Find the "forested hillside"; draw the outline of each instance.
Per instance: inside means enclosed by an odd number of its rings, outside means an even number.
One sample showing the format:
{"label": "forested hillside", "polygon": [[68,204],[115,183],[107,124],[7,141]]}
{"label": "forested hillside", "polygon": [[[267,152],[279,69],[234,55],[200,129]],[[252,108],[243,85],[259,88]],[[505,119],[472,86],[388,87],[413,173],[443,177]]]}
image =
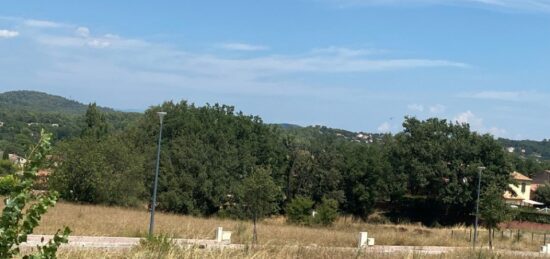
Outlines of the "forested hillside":
{"label": "forested hillside", "polygon": [[[37,139],[37,135],[42,128],[54,134],[54,141],[78,135],[84,125],[83,116],[89,106],[61,97],[33,91],[14,91],[0,94],[0,148],[5,154],[10,153],[14,153],[20,155],[24,155],[27,147]],[[109,108],[100,107],[111,127],[118,128],[122,128],[139,116],[138,114],[127,113],[119,112]]]}
{"label": "forested hillside", "polygon": [[499,138],[498,140],[504,147],[509,148],[513,148],[509,150],[514,153],[522,156],[538,158],[545,160],[550,160],[550,142],[547,138],[541,141],[525,140],[512,140]]}

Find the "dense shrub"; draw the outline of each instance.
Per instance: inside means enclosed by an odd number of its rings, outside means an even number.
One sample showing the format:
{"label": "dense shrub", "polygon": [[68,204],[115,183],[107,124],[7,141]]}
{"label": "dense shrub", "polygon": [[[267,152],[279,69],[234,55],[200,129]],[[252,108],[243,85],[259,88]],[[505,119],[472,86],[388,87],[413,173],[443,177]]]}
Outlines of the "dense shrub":
{"label": "dense shrub", "polygon": [[9,174],[14,173],[15,172],[15,168],[12,163],[8,160],[0,160],[0,175]]}
{"label": "dense shrub", "polygon": [[314,203],[311,199],[304,197],[296,197],[287,205],[286,210],[287,219],[289,223],[296,224],[301,224],[306,225],[310,224],[311,215],[313,208]]}
{"label": "dense shrub", "polygon": [[536,211],[529,209],[518,209],[514,218],[515,220],[522,221],[526,221],[545,224],[550,224],[550,214],[548,214]]}
{"label": "dense shrub", "polygon": [[317,211],[316,215],[312,218],[313,223],[316,224],[326,226],[332,225],[335,220],[337,219],[338,215],[338,203],[336,200],[332,199],[328,199],[324,198],[322,204],[317,208],[316,213]]}
{"label": "dense shrub", "polygon": [[0,177],[0,195],[6,195],[10,193],[17,184],[18,182],[16,178],[12,175],[8,175]]}

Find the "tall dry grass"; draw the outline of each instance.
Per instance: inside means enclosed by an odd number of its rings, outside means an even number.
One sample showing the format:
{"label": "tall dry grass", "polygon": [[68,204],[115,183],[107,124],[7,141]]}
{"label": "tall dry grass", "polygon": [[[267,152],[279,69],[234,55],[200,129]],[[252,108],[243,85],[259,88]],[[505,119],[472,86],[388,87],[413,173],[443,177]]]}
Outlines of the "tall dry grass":
{"label": "tall dry grass", "polygon": [[533,255],[523,255],[492,252],[485,250],[479,251],[465,250],[457,251],[445,254],[431,255],[416,252],[398,253],[387,253],[352,250],[332,249],[319,247],[314,249],[299,247],[288,247],[251,249],[239,250],[208,250],[193,248],[179,248],[175,247],[167,251],[150,250],[140,247],[127,251],[76,250],[61,250],[57,258],[64,259],[104,258],[109,259],[136,258],[140,259],[159,258],[167,259],[186,258],[214,259],[221,258],[263,259],[280,258],[319,258],[323,259],[344,258],[366,258],[389,259],[399,258],[410,259],[469,259],[473,258],[484,259],[512,259],[533,258]]}
{"label": "tall dry grass", "polygon": [[[285,223],[284,219],[279,217],[265,220],[258,225],[258,235],[260,244],[284,246],[356,247],[358,231],[369,231],[369,236],[375,238],[378,245],[444,246],[470,246],[469,237],[469,229],[465,227],[445,228],[428,228],[418,225],[368,224],[341,218],[332,227],[308,227],[289,225]],[[111,236],[142,237],[146,236],[149,222],[149,213],[145,210],[112,207],[93,205],[80,205],[60,202],[45,215],[35,233],[44,234],[51,234],[63,226],[69,226],[73,231],[72,235]],[[216,227],[220,226],[226,229],[233,231],[232,242],[246,244],[250,242],[252,233],[251,222],[213,218],[204,218],[170,214],[159,212],[156,216],[155,233],[180,238],[214,239]],[[530,236],[524,237],[518,242],[512,237],[501,238],[498,234],[494,243],[497,248],[517,250],[538,251],[542,241],[530,241]],[[482,230],[480,234],[480,243],[486,248],[488,242],[487,231]]]}

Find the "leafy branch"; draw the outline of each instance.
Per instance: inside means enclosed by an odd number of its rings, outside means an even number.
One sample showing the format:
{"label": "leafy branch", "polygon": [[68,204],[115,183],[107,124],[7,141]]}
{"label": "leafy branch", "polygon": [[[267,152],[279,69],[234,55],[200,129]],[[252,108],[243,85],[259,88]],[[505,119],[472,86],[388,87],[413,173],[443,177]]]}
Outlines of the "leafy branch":
{"label": "leafy branch", "polygon": [[[18,173],[19,180],[15,185],[8,196],[4,201],[5,206],[0,217],[0,258],[12,258],[20,253],[20,245],[27,241],[28,235],[33,233],[34,228],[38,226],[42,216],[46,213],[49,208],[55,206],[58,198],[57,192],[51,192],[36,195],[32,192],[32,188],[35,181],[37,172],[46,162],[46,156],[51,148],[51,139],[52,135],[42,130],[38,144],[33,147],[27,157],[27,161],[22,167],[22,172]],[[22,258],[54,258],[58,248],[61,244],[68,242],[69,228],[65,227],[63,231],[59,230],[49,242],[42,246],[38,246],[35,254],[25,256]]]}

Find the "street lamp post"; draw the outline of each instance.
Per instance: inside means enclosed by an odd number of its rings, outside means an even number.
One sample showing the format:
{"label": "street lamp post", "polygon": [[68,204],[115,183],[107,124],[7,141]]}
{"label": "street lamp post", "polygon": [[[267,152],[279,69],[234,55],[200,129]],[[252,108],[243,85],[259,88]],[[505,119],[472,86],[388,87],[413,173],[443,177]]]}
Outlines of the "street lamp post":
{"label": "street lamp post", "polygon": [[160,160],[161,142],[162,136],[163,122],[163,118],[166,114],[166,112],[157,112],[158,115],[160,119],[160,127],[158,143],[157,152],[156,169],[153,189],[153,193],[150,212],[149,236],[150,238],[153,234],[154,224],[154,218],[156,205],[157,187],[158,183],[159,167]]}
{"label": "street lamp post", "polygon": [[473,244],[473,249],[475,250],[478,234],[478,230],[479,210],[480,192],[481,174],[485,167],[481,166],[479,167],[478,168],[478,181],[477,192],[476,211],[475,220],[474,231]]}

